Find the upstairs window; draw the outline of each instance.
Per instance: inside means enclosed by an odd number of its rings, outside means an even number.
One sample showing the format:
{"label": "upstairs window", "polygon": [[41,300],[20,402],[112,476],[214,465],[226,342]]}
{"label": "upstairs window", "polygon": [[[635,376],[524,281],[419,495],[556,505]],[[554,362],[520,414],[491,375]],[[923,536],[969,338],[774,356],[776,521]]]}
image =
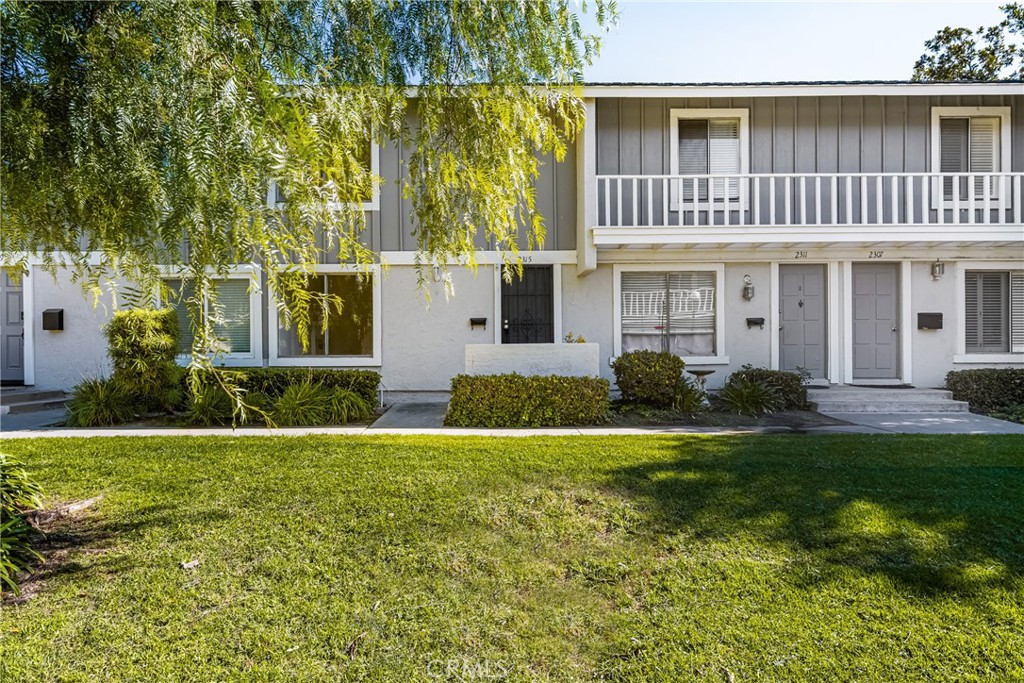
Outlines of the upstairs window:
{"label": "upstairs window", "polygon": [[[367,142],[362,148],[360,156],[360,165],[374,176],[379,175],[379,148],[376,144]],[[365,210],[377,210],[379,206],[379,187],[377,183],[367,182],[365,187],[361,188],[356,205],[361,204]],[[274,180],[271,187],[270,200],[271,204],[282,204],[287,202],[287,190]]]}
{"label": "upstairs window", "polygon": [[[1002,193],[1002,178],[995,175],[1009,168],[1009,107],[935,107],[932,111],[933,137],[933,157],[932,170],[943,174],[942,195],[944,201],[969,201],[972,196],[978,200],[999,198]],[[945,174],[956,174],[948,178]]]}
{"label": "upstairs window", "polygon": [[[670,152],[671,174],[683,176],[705,176],[710,175],[737,176],[750,172],[747,154],[747,110],[697,110],[677,109],[671,111]],[[739,199],[739,178],[700,179],[695,182],[684,178],[682,182],[683,201],[694,201],[695,183],[698,201],[719,201]],[[677,201],[678,185],[673,185],[673,203]]]}

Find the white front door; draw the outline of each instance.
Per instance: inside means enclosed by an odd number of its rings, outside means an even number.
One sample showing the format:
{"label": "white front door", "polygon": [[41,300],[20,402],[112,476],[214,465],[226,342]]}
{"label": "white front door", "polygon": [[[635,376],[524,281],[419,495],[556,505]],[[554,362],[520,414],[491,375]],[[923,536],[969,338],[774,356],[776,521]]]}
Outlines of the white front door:
{"label": "white front door", "polygon": [[18,384],[24,382],[24,336],[23,279],[14,280],[8,270],[4,268],[0,281],[0,381],[6,384]]}

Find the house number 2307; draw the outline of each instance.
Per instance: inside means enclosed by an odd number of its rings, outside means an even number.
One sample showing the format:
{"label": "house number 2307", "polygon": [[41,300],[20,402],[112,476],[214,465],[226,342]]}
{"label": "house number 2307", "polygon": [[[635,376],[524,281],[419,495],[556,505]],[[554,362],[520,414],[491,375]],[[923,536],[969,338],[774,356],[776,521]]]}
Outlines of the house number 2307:
{"label": "house number 2307", "polygon": [[879,250],[877,251],[869,251],[869,259],[878,259],[883,258],[884,251]]}

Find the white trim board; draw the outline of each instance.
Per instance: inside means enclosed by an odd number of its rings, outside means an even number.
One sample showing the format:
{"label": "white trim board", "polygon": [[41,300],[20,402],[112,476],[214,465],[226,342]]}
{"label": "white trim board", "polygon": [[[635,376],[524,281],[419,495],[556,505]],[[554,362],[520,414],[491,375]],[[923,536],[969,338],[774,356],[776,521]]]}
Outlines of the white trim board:
{"label": "white trim board", "polygon": [[[546,251],[520,251],[519,256],[525,265],[564,264],[575,264],[577,260],[577,252],[573,250],[550,250]],[[394,266],[410,266],[417,265],[417,251],[381,251],[378,256],[382,265],[387,267]],[[476,265],[480,266],[484,265],[503,264],[507,252],[492,250],[482,250],[475,253]],[[463,261],[454,260],[448,262],[447,266],[471,267]],[[428,267],[432,264],[421,263],[424,267]]]}
{"label": "white trim board", "polygon": [[730,359],[726,352],[725,319],[725,308],[722,304],[722,296],[725,290],[725,263],[710,264],[706,263],[676,263],[659,264],[613,264],[613,358],[622,354],[621,326],[621,273],[626,272],[650,271],[675,272],[698,271],[710,271],[715,273],[716,279],[715,308],[715,336],[716,356],[695,356],[683,357],[685,364],[695,366],[718,365],[729,365]]}
{"label": "white trim board", "polygon": [[599,84],[583,85],[583,96],[589,98],[720,98],[741,97],[745,98],[764,97],[885,96],[923,96],[960,95],[967,96],[990,95],[1016,95],[1021,93],[1022,84],[1018,82],[989,82],[985,83],[819,83],[755,84],[634,84]]}
{"label": "white trim board", "polygon": [[268,321],[269,346],[268,363],[271,367],[379,367],[382,363],[382,331],[383,325],[381,291],[381,267],[377,265],[364,267],[342,264],[322,264],[315,268],[315,274],[348,273],[367,273],[372,276],[373,318],[373,356],[328,356],[282,357],[278,356],[279,344],[279,328],[278,301],[273,291],[267,291],[270,311]]}

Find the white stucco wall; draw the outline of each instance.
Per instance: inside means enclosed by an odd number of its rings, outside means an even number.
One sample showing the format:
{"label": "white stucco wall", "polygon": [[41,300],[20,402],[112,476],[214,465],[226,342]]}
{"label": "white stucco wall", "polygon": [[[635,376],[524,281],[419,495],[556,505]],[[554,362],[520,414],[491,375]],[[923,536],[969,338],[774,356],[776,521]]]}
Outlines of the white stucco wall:
{"label": "white stucco wall", "polygon": [[564,265],[562,273],[563,290],[562,300],[563,329],[566,334],[571,333],[585,338],[587,342],[599,344],[600,350],[599,369],[602,377],[614,381],[614,376],[609,365],[613,349],[613,309],[612,305],[613,289],[613,269],[611,265],[603,265],[582,277],[577,277],[577,269],[575,265]]}
{"label": "white stucco wall", "polygon": [[[26,329],[31,324],[34,345],[35,387],[42,389],[68,389],[87,377],[108,376],[110,371],[103,328],[110,314],[110,301],[107,297],[95,308],[77,284],[71,282],[67,271],[58,271],[57,279],[37,268],[33,268],[26,282],[26,287],[32,287],[33,312],[26,311]],[[42,326],[42,311],[53,308],[64,308],[64,331],[43,331]]]}
{"label": "white stucco wall", "polygon": [[465,346],[465,373],[473,375],[483,375],[516,373],[524,375],[539,375],[582,376],[599,377],[599,345],[595,343],[490,344],[470,344]]}
{"label": "white stucco wall", "polygon": [[[451,272],[456,294],[446,301],[442,285],[433,282],[429,287],[431,301],[428,309],[423,294],[417,287],[415,268],[410,266],[391,266],[382,281],[382,382],[386,391],[449,390],[452,377],[464,372],[464,345],[494,342],[495,309],[493,266],[480,266],[476,275],[466,268],[453,268]],[[470,317],[487,317],[487,328],[470,328]]]}
{"label": "white stucco wall", "polygon": [[[911,266],[911,322],[906,331],[912,338],[912,381],[915,386],[933,388],[943,387],[946,373],[953,369],[952,359],[956,351],[958,336],[961,332],[956,307],[956,279],[954,275],[955,264],[947,264],[947,273],[937,280],[931,277],[931,262],[913,262]],[[943,313],[943,330],[917,330],[917,313]]]}

